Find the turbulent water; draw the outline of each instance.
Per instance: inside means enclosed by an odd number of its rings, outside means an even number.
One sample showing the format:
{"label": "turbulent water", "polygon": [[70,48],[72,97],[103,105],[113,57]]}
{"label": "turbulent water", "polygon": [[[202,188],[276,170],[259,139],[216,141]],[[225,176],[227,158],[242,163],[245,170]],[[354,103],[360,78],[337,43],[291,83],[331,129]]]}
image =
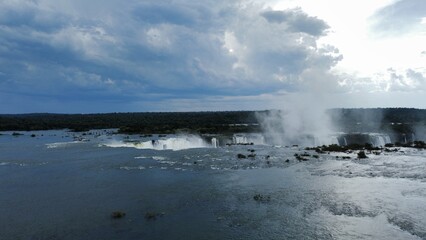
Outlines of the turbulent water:
{"label": "turbulent water", "polygon": [[[234,136],[238,144],[251,139],[258,142],[253,145],[220,145],[221,138],[207,139],[192,135],[154,136],[136,136],[114,135],[104,130],[84,134],[61,131],[26,132],[19,136],[14,136],[9,132],[3,132],[0,139],[0,239],[426,239],[426,155],[424,150],[400,148],[395,152],[384,152],[379,155],[369,154],[367,159],[356,159],[356,153],[320,154],[297,147],[274,146],[265,144],[263,139],[255,136]],[[115,211],[122,211],[127,214],[122,219],[113,219],[110,214]],[[305,154],[306,161],[297,161],[294,154]],[[247,158],[238,158],[236,154],[243,154]],[[388,140],[376,138],[382,144]]]}

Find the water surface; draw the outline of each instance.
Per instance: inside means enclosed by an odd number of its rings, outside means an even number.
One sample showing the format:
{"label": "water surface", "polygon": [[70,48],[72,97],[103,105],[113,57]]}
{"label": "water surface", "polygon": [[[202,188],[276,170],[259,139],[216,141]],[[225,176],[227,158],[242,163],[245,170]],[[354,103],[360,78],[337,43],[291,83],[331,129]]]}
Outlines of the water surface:
{"label": "water surface", "polygon": [[[355,159],[356,154],[324,154],[317,158],[309,157],[308,161],[297,161],[293,154],[306,152],[301,148],[260,145],[248,146],[230,146],[215,148],[203,143],[195,148],[174,150],[157,150],[128,145],[131,141],[147,142],[149,137],[109,135],[107,131],[92,131],[90,135],[63,131],[41,131],[37,132],[23,132],[23,136],[12,136],[10,132],[3,132],[0,139],[0,239],[426,239],[426,159],[424,151],[403,148],[397,153],[370,154],[368,159],[362,160]],[[111,213],[118,210],[125,212],[126,216],[121,219],[111,219]],[[237,153],[249,155],[254,150],[255,158],[237,159]],[[156,219],[145,219],[146,213],[156,213]],[[341,155],[350,156],[352,159],[342,159]],[[307,151],[310,156],[316,153]]]}

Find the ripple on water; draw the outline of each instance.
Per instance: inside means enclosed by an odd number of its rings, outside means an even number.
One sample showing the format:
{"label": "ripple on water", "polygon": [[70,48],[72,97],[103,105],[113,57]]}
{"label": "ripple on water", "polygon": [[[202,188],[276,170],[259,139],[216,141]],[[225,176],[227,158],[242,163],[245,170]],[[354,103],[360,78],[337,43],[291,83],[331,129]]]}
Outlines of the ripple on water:
{"label": "ripple on water", "polygon": [[143,166],[130,167],[128,166],[123,166],[119,168],[122,170],[129,170],[127,171],[132,170],[144,170],[147,168]]}

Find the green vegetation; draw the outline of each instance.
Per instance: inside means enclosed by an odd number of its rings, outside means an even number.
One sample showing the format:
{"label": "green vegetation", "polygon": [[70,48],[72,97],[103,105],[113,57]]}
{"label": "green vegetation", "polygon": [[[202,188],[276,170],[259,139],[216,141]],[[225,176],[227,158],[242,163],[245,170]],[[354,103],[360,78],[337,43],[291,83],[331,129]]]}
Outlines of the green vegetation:
{"label": "green vegetation", "polygon": [[254,112],[242,111],[236,111],[234,112],[199,112],[155,113],[119,113],[97,114],[32,114],[10,115],[0,115],[0,131],[15,130],[29,131],[33,130],[68,129],[75,131],[86,131],[92,129],[103,129],[118,128],[120,133],[137,134],[167,134],[180,132],[215,133],[260,132]]}
{"label": "green vegetation", "polygon": [[426,127],[426,110],[422,109],[406,108],[380,108],[364,109],[332,109],[327,111],[333,123],[337,126],[340,126],[335,129],[343,132],[383,132],[406,133],[414,132],[414,128],[419,126]]}
{"label": "green vegetation", "polygon": [[[6,114],[0,115],[0,131],[28,131],[35,130],[68,129],[75,131],[86,131],[92,129],[100,129],[117,128],[121,133],[136,134],[168,134],[182,132],[191,132],[203,134],[210,133],[216,133],[227,134],[243,132],[261,132],[255,111],[230,111],[228,112],[169,112],[147,113],[117,113],[95,114],[50,114],[46,113],[30,114]],[[426,127],[426,110],[403,108],[391,108],[379,109],[332,109],[327,111],[338,131],[347,132],[379,132],[412,133],[415,127]]]}

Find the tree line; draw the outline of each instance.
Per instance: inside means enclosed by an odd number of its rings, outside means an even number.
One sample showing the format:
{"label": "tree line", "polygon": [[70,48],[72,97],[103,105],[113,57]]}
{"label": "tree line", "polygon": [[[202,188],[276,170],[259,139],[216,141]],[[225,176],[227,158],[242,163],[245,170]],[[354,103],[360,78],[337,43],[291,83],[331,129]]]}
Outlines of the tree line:
{"label": "tree line", "polygon": [[[181,131],[202,133],[224,133],[247,132],[257,132],[261,131],[257,117],[256,111],[219,111],[215,112],[156,112],[134,113],[113,113],[91,114],[55,114],[47,113],[25,114],[4,114],[0,115],[0,131],[28,131],[37,130],[70,129],[74,131],[84,131],[92,129],[106,129],[115,128],[124,133],[136,133],[140,134],[165,133],[169,134]],[[337,129],[346,132],[361,131],[384,131],[391,130],[399,132],[409,132],[413,126],[425,126],[426,120],[426,110],[422,109],[406,108],[372,108],[368,109],[331,109],[327,111]]]}

